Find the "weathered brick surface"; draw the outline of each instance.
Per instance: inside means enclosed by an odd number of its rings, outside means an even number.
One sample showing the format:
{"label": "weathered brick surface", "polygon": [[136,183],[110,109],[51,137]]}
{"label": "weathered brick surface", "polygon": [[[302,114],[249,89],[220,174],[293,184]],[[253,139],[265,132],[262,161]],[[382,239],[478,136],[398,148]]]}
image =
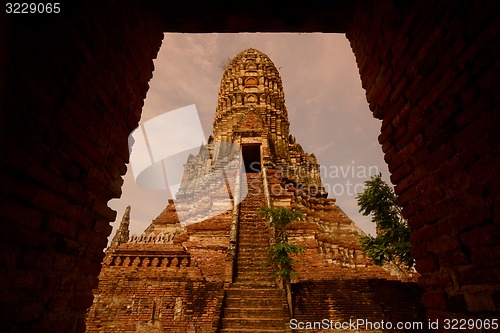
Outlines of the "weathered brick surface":
{"label": "weathered brick surface", "polygon": [[[199,268],[184,261],[177,267],[175,258],[172,265],[157,267],[158,260],[153,260],[151,264],[144,262],[139,267],[137,258],[135,263],[130,266],[128,260],[121,266],[104,266],[100,276],[99,288],[95,291],[95,300],[87,315],[87,332],[214,332],[217,327],[223,295],[223,282],[207,282],[203,277]],[[168,254],[164,247],[162,254]]]}
{"label": "weathered brick surface", "polygon": [[[379,138],[404,212],[412,229],[412,250],[417,262],[417,269],[421,274],[420,283],[426,290],[423,299],[428,315],[434,317],[481,317],[499,309],[493,300],[499,291],[498,285],[492,281],[498,278],[498,249],[491,237],[499,230],[498,205],[499,185],[497,168],[500,162],[498,135],[494,134],[499,124],[498,109],[498,23],[498,3],[492,1],[480,2],[427,2],[369,1],[360,3],[347,34],[356,58],[370,107],[375,117],[383,120]],[[459,297],[462,301],[460,306],[454,305]]]}
{"label": "weathered brick surface", "polygon": [[[398,281],[389,281],[382,279],[372,279],[359,277],[355,278],[343,278],[311,282],[306,281],[293,284],[295,318],[301,322],[320,322],[325,319],[331,320],[335,323],[340,323],[359,320],[363,319],[372,323],[389,322],[394,325],[392,330],[384,330],[393,332],[420,331],[425,332],[429,330],[394,329],[398,323],[422,323],[422,327],[426,329],[427,321],[423,315],[424,309],[415,299],[420,298],[421,290],[415,283],[405,283]],[[379,332],[383,330],[375,330],[366,325],[359,327],[364,332]],[[297,332],[325,332],[320,329],[311,329],[309,330],[297,330]],[[353,330],[343,330],[337,329],[337,331],[348,332]]]}

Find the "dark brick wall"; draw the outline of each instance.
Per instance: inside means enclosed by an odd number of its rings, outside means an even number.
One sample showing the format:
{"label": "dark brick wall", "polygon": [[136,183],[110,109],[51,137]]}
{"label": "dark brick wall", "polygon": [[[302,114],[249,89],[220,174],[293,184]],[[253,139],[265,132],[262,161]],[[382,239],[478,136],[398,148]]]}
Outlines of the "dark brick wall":
{"label": "dark brick wall", "polygon": [[[294,315],[298,322],[320,322],[326,318],[339,325],[345,322],[363,320],[371,322],[372,330],[368,324],[361,325],[360,330],[373,332],[373,322],[389,322],[395,332],[406,330],[396,330],[398,323],[421,323],[423,332],[427,332],[427,323],[422,306],[416,301],[422,293],[416,283],[407,283],[399,281],[391,281],[383,279],[373,279],[351,276],[344,278],[320,281],[301,281],[292,285],[294,304]],[[317,329],[306,332],[324,332],[325,330]],[[409,329],[405,331],[418,331]],[[301,332],[306,330],[297,330]]]}
{"label": "dark brick wall", "polygon": [[375,117],[383,121],[379,138],[404,215],[409,221],[412,231],[412,252],[416,259],[416,268],[422,275],[418,282],[425,290],[422,300],[430,318],[471,317],[487,316],[499,310],[500,289],[498,285],[500,256],[499,237],[499,138],[496,128],[500,125],[498,113],[499,26],[498,1],[418,1],[409,3],[404,1],[367,1],[360,3],[347,34],[356,57],[367,99]]}
{"label": "dark brick wall", "polygon": [[3,228],[0,234],[0,299],[1,305],[0,332],[84,332],[84,312],[92,303],[92,288],[96,287],[104,249],[116,213],[107,207],[108,200],[120,196],[122,180],[128,158],[127,136],[137,125],[153,68],[153,61],[160,47],[163,35],[153,11],[115,1],[108,1],[78,6],[62,3],[63,15],[13,15],[0,17],[2,23],[0,69],[2,80],[0,100],[0,175],[2,182],[0,189],[0,218]]}

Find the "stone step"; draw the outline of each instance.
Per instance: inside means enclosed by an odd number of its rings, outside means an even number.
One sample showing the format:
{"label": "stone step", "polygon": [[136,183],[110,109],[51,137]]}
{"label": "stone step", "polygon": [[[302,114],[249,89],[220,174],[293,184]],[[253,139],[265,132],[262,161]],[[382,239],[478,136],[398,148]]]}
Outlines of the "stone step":
{"label": "stone step", "polygon": [[264,258],[267,258],[268,255],[267,246],[259,246],[256,244],[245,244],[239,247],[238,255],[238,259],[239,258],[251,260],[256,260]]}
{"label": "stone step", "polygon": [[[246,235],[250,236],[251,235],[247,233],[253,232],[252,233],[256,232],[260,235],[267,235],[267,237],[270,233],[270,229],[264,224],[254,222],[250,222],[244,223],[245,222],[241,223],[240,222],[239,232],[240,230],[240,235]],[[241,233],[244,232],[246,233]]]}
{"label": "stone step", "polygon": [[269,273],[271,272],[271,269],[267,267],[261,267],[259,262],[254,265],[250,264],[242,264],[238,263],[236,266],[237,271],[241,272],[245,271],[258,273],[262,272]]}
{"label": "stone step", "polygon": [[238,253],[238,258],[237,256],[238,263],[249,262],[255,262],[260,264],[262,262],[267,260],[268,256],[267,251],[262,251],[259,253],[250,253],[250,251],[246,252],[248,253],[241,253],[243,252]]}
{"label": "stone step", "polygon": [[242,274],[254,274],[258,275],[271,274],[272,270],[270,268],[266,267],[261,267],[258,265],[252,266],[242,265],[238,265],[236,266],[239,277]]}
{"label": "stone step", "polygon": [[240,221],[239,230],[250,231],[258,230],[262,233],[264,233],[268,234],[270,230],[267,224],[260,221],[252,220],[250,219],[246,220],[240,219]]}
{"label": "stone step", "polygon": [[243,213],[240,215],[239,223],[240,221],[240,226],[255,225],[264,226],[268,226],[268,223],[264,220],[260,218],[257,217],[247,216]]}
{"label": "stone step", "polygon": [[237,266],[246,267],[258,268],[263,269],[265,270],[267,266],[264,264],[269,258],[267,254],[268,253],[263,253],[262,255],[249,257],[242,256],[242,257],[238,256],[237,261]]}
{"label": "stone step", "polygon": [[226,307],[249,308],[273,307],[278,307],[283,306],[283,302],[282,302],[281,298],[275,297],[277,298],[260,298],[238,297],[231,297],[226,299]]}
{"label": "stone step", "polygon": [[258,262],[259,264],[263,261],[267,260],[268,256],[268,252],[264,249],[259,249],[248,247],[249,248],[240,249],[239,254],[238,252],[237,260],[243,262]]}
{"label": "stone step", "polygon": [[264,278],[245,278],[237,277],[235,281],[240,284],[243,285],[247,285],[251,286],[251,285],[255,286],[257,285],[261,286],[268,285],[275,283],[275,281],[274,277]]}
{"label": "stone step", "polygon": [[256,262],[259,264],[264,261],[268,260],[268,252],[264,249],[247,248],[239,252],[237,258],[238,262]]}
{"label": "stone step", "polygon": [[268,243],[269,242],[270,234],[266,231],[262,231],[262,228],[254,227],[256,228],[242,229],[240,227],[239,234],[239,242],[245,241],[246,242],[264,242]]}
{"label": "stone step", "polygon": [[255,329],[284,329],[285,324],[282,318],[222,318],[222,328],[232,328]]}
{"label": "stone step", "polygon": [[264,241],[268,242],[270,237],[270,232],[267,231],[269,230],[263,230],[263,228],[261,227],[255,226],[257,227],[245,228],[240,228],[238,237],[240,242],[243,240],[246,241]]}
{"label": "stone step", "polygon": [[269,243],[267,242],[260,241],[259,243],[255,243],[257,242],[257,240],[253,242],[249,241],[242,242],[240,241],[238,245],[239,245],[238,248],[247,250],[251,249],[255,252],[255,248],[259,248],[259,246],[261,250],[264,251],[269,247]]}
{"label": "stone step", "polygon": [[261,243],[255,243],[247,241],[247,242],[239,244],[238,248],[240,251],[240,253],[243,252],[257,255],[263,253],[267,253],[267,248],[269,248],[269,243],[259,242]]}
{"label": "stone step", "polygon": [[269,248],[269,245],[265,244],[255,244],[250,243],[246,244],[239,244],[239,249],[240,254],[247,254],[254,255],[267,254],[267,248]]}
{"label": "stone step", "polygon": [[272,272],[268,272],[260,274],[261,273],[257,272],[255,274],[248,272],[244,270],[239,270],[241,271],[237,272],[236,279],[238,280],[245,281],[254,279],[256,281],[262,281],[270,279],[274,279]]}
{"label": "stone step", "polygon": [[226,308],[224,311],[224,316],[227,318],[245,318],[249,317],[254,318],[264,318],[268,317],[273,318],[281,318],[283,315],[283,311],[284,311],[283,307],[262,307],[258,308]]}
{"label": "stone step", "polygon": [[265,279],[273,276],[273,272],[269,270],[265,270],[258,268],[238,268],[237,273],[237,278],[244,279],[248,279],[263,280]]}
{"label": "stone step", "polygon": [[270,237],[270,233],[268,230],[261,226],[253,226],[249,227],[239,228],[239,238],[248,239],[252,239],[252,238],[256,240],[260,239],[264,239],[267,241]]}
{"label": "stone step", "polygon": [[271,270],[267,268],[255,267],[248,267],[244,266],[240,267],[237,266],[237,277],[242,278],[262,278],[270,276],[272,276],[272,272]]}
{"label": "stone step", "polygon": [[237,258],[238,262],[255,262],[260,264],[262,262],[267,260],[268,259],[268,255],[267,251],[263,250],[258,252],[260,253],[254,253],[257,251],[240,251]]}
{"label": "stone step", "polygon": [[267,241],[257,240],[253,241],[247,240],[245,241],[240,241],[238,245],[239,245],[239,249],[249,250],[258,252],[255,254],[258,254],[260,249],[264,253],[268,247],[269,249],[269,244]]}
{"label": "stone step", "polygon": [[264,257],[260,260],[256,260],[254,259],[250,261],[251,260],[238,260],[237,263],[236,267],[240,269],[248,269],[252,271],[269,271],[271,267],[268,267],[266,263],[268,257]]}
{"label": "stone step", "polygon": [[250,248],[260,248],[263,250],[264,250],[268,247],[269,243],[267,242],[256,240],[252,242],[251,241],[241,242],[239,242],[239,248],[245,248],[243,247]]}
{"label": "stone step", "polygon": [[238,254],[237,261],[238,264],[243,264],[253,266],[259,266],[263,263],[267,261],[269,257],[267,251],[262,251],[261,253],[257,254],[250,255],[241,253],[241,252]]}
{"label": "stone step", "polygon": [[241,212],[239,218],[240,225],[254,224],[267,225],[268,225],[267,221],[259,217],[255,216],[253,216],[249,213]]}
{"label": "stone step", "polygon": [[262,223],[262,221],[250,218],[246,219],[245,217],[244,219],[240,219],[240,230],[244,229],[242,230],[253,228],[261,228],[267,231],[266,228],[267,224]]}
{"label": "stone step", "polygon": [[261,236],[265,235],[269,238],[270,231],[267,227],[266,225],[254,223],[255,222],[249,222],[245,224],[240,223],[240,225],[239,229],[240,235],[245,235],[250,236],[251,234],[249,233],[256,233]]}
{"label": "stone step", "polygon": [[263,182],[259,173],[255,175],[248,175],[249,193],[240,206],[238,242],[238,254],[236,266],[236,280],[227,289],[222,321],[222,328],[219,332],[228,333],[244,332],[251,333],[266,333],[289,332],[285,322],[287,315],[284,291],[276,288],[275,279],[270,269],[261,265],[268,260],[269,239],[271,234],[269,224],[262,218],[258,216],[258,210],[266,204],[263,189]]}
{"label": "stone step", "polygon": [[253,288],[257,289],[266,288],[277,288],[274,280],[271,281],[259,282],[258,283],[250,281],[237,281],[233,283],[229,284],[231,288],[242,288],[240,289],[247,288]]}
{"label": "stone step", "polygon": [[246,216],[244,217],[240,217],[240,230],[242,227],[253,226],[258,226],[260,227],[267,226],[267,223],[262,220],[262,219],[254,217],[254,218]]}
{"label": "stone step", "polygon": [[247,251],[247,253],[244,253],[240,252],[237,257],[238,263],[256,263],[260,265],[261,263],[266,261],[268,259],[268,255],[267,251],[262,250],[264,251],[260,251],[260,253],[255,253],[255,251]]}
{"label": "stone step", "polygon": [[269,237],[267,234],[263,235],[254,235],[250,236],[250,235],[247,236],[242,239],[241,234],[239,240],[239,244],[250,245],[257,245],[264,244],[268,245],[269,243]]}
{"label": "stone step", "polygon": [[250,330],[249,329],[241,328],[225,328],[219,331],[222,333],[278,333],[287,332],[287,331],[280,329],[271,329],[269,330],[265,329],[263,330],[255,328]]}
{"label": "stone step", "polygon": [[278,298],[285,295],[283,292],[277,289],[273,288],[231,288],[226,291],[227,298],[234,297],[241,298],[245,297],[260,298],[265,297],[263,298],[276,297]]}
{"label": "stone step", "polygon": [[253,244],[244,244],[244,246],[239,246],[239,248],[238,257],[245,258],[254,258],[265,256],[267,256],[267,250],[268,246],[259,247],[253,246],[251,245]]}
{"label": "stone step", "polygon": [[244,244],[239,244],[240,253],[244,251],[257,255],[262,254],[266,254],[267,252],[267,248],[269,248],[269,244],[258,244],[250,243],[246,243]]}
{"label": "stone step", "polygon": [[268,292],[260,291],[259,292],[249,289],[248,291],[242,290],[232,290],[231,292],[227,291],[227,297],[233,299],[238,299],[259,300],[264,300],[262,299],[270,300],[276,298],[280,298],[281,296],[285,296],[280,293],[276,293],[272,294]]}
{"label": "stone step", "polygon": [[247,229],[243,229],[243,231],[240,227],[238,238],[238,242],[241,243],[246,243],[250,242],[252,244],[257,242],[259,243],[263,243],[268,244],[269,242],[270,237],[270,233],[262,231],[262,228],[259,228],[255,227],[257,228]]}
{"label": "stone step", "polygon": [[244,239],[248,238],[263,239],[269,240],[271,233],[265,226],[259,225],[250,225],[242,226],[240,224],[238,237],[241,238],[243,237]]}
{"label": "stone step", "polygon": [[229,289],[246,289],[250,288],[257,289],[275,289],[281,292],[284,290],[282,290],[277,288],[274,283],[270,284],[267,286],[261,286],[263,285],[255,286],[249,286],[245,284],[241,284],[237,282],[236,282],[229,284],[228,290]]}
{"label": "stone step", "polygon": [[268,223],[264,220],[260,218],[248,216],[244,216],[244,214],[241,214],[240,216],[239,223],[240,221],[240,226],[244,227],[247,226],[257,225],[261,227],[264,226],[268,226]]}
{"label": "stone step", "polygon": [[262,267],[259,265],[251,265],[237,264],[236,268],[238,272],[242,273],[263,274],[271,274],[271,269],[267,267]]}
{"label": "stone step", "polygon": [[248,239],[243,241],[241,239],[239,242],[240,248],[242,247],[249,246],[254,247],[259,246],[263,249],[265,249],[270,246],[268,240],[258,239],[252,240]]}
{"label": "stone step", "polygon": [[252,278],[257,279],[262,279],[273,276],[272,275],[272,271],[270,269],[257,267],[236,267],[238,268],[237,273],[237,278],[250,279]]}
{"label": "stone step", "polygon": [[239,229],[248,231],[259,230],[263,233],[268,233],[269,231],[267,224],[263,223],[260,221],[253,219],[240,219],[240,222]]}

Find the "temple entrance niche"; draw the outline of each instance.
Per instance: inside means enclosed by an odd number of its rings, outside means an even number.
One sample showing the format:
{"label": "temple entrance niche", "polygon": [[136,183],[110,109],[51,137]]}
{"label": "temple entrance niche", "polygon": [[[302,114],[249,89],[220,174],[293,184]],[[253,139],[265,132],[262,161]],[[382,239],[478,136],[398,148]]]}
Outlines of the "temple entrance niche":
{"label": "temple entrance niche", "polygon": [[246,173],[257,173],[261,172],[261,144],[246,144],[241,147],[244,164]]}

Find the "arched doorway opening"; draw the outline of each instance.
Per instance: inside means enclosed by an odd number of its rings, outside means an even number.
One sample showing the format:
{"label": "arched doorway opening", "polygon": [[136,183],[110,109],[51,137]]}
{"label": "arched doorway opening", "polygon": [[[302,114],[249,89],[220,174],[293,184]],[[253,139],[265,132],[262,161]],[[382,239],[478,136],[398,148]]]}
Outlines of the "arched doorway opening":
{"label": "arched doorway opening", "polygon": [[261,145],[255,145],[247,144],[242,146],[242,155],[244,163],[245,173],[256,173],[261,172]]}

